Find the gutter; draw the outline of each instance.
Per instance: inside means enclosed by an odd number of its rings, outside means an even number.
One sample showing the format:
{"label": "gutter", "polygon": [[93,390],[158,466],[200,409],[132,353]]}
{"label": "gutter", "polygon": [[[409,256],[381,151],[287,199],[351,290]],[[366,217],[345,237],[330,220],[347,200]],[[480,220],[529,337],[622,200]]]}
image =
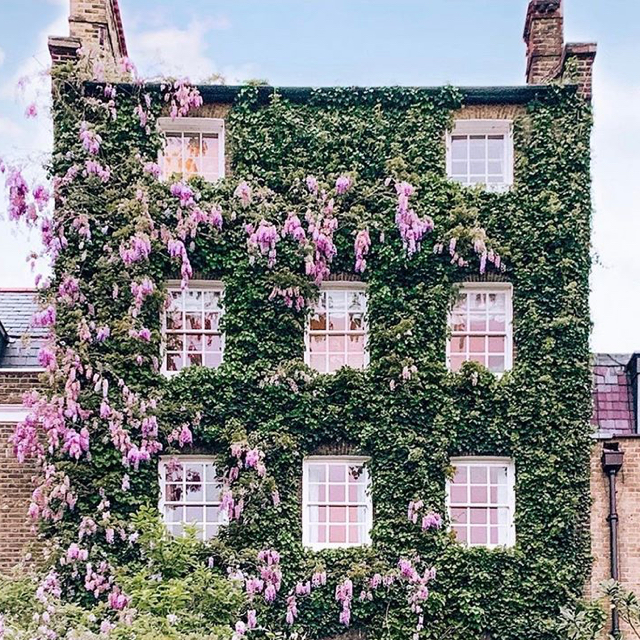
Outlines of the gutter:
{"label": "gutter", "polygon": [[[617,442],[605,442],[603,446],[601,461],[604,474],[608,477],[609,487],[609,512],[607,519],[609,526],[610,570],[612,579],[617,582],[619,578],[618,535],[618,527],[619,517],[617,512],[616,489],[616,478],[623,465],[624,452],[620,450]],[[611,613],[611,636],[616,639],[620,638],[619,611],[613,606]]]}
{"label": "gutter", "polygon": [[[552,90],[553,85],[535,85],[468,87],[445,86],[429,87],[396,86],[386,87],[278,87],[263,85],[255,87],[258,103],[266,104],[275,93],[294,103],[306,103],[321,104],[326,100],[330,101],[335,97],[336,91],[347,91],[356,96],[370,100],[383,102],[403,95],[408,98],[422,96],[440,97],[447,88],[457,90],[462,98],[463,104],[525,104],[549,94]],[[247,89],[246,85],[241,86],[223,85],[196,85],[205,103],[233,103],[242,91]],[[140,87],[131,83],[116,83],[115,86],[126,91],[132,91]],[[87,82],[85,84],[90,93],[99,90],[105,83]],[[160,91],[162,85],[158,83],[148,83],[143,86],[150,91]],[[575,85],[568,85],[569,89],[577,90]]]}

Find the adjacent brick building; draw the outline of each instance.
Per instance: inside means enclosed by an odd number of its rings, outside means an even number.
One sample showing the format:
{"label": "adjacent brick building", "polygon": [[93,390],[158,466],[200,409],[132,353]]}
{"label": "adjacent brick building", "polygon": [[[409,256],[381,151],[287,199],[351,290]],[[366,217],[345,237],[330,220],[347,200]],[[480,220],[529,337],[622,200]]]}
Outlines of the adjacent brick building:
{"label": "adjacent brick building", "polygon": [[13,453],[10,438],[18,421],[23,419],[26,413],[22,405],[22,397],[25,392],[38,386],[38,378],[41,371],[38,360],[38,352],[44,338],[44,330],[31,327],[31,319],[37,308],[35,291],[27,289],[2,289],[0,293],[0,572],[9,571],[20,559],[27,544],[34,539],[27,510],[31,493],[31,479],[34,472],[34,464],[19,464]]}
{"label": "adjacent brick building", "polygon": [[638,431],[638,368],[640,353],[633,354],[599,354],[595,356],[593,393],[594,403],[593,421],[596,441],[591,461],[591,484],[592,500],[591,525],[593,564],[591,581],[588,590],[591,596],[599,597],[599,583],[612,577],[612,563],[610,537],[610,481],[606,472],[607,452],[622,452],[621,466],[618,471],[614,469],[616,493],[618,526],[618,548],[617,567],[620,582],[626,587],[640,594],[640,477],[640,435]]}

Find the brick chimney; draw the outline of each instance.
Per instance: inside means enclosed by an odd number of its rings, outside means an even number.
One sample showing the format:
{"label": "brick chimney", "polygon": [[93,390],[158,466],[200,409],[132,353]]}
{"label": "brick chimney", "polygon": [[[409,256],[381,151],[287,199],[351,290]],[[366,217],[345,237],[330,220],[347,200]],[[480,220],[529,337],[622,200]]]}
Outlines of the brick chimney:
{"label": "brick chimney", "polygon": [[112,63],[128,55],[118,0],[70,0],[69,36],[62,37],[54,36],[49,37],[49,48],[53,63],[59,62],[75,58],[77,49],[81,46],[99,51],[107,63]]}
{"label": "brick chimney", "polygon": [[560,80],[578,85],[580,93],[590,101],[592,85],[592,69],[597,47],[595,43],[564,43],[563,14],[562,0],[529,0],[523,37],[526,45],[526,84],[546,84]]}

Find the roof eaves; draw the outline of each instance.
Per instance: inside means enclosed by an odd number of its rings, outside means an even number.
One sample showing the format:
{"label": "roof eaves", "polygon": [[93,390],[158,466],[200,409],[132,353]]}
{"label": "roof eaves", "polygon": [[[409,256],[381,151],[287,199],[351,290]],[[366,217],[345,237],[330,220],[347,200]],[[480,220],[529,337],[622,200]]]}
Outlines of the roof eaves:
{"label": "roof eaves", "polygon": [[[304,103],[313,98],[315,102],[322,98],[323,93],[329,96],[337,90],[347,90],[372,98],[388,98],[390,92],[400,92],[405,91],[425,95],[439,96],[447,86],[423,87],[418,86],[372,87],[276,87],[267,85],[255,86],[258,102],[265,103],[276,93],[291,102]],[[525,104],[535,100],[549,93],[553,85],[519,85],[517,86],[484,86],[450,87],[458,90],[465,104]],[[205,103],[233,103],[246,85],[196,85]],[[103,83],[89,82],[86,85],[89,90],[103,87]],[[145,86],[150,90],[160,90],[162,85],[158,83],[150,83]],[[135,85],[121,82],[118,86],[124,89],[133,89]]]}

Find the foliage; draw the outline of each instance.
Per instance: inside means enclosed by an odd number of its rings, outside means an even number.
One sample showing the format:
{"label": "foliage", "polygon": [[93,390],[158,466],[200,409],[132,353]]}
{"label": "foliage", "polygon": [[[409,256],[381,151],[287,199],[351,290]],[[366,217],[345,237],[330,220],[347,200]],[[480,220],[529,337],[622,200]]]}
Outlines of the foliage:
{"label": "foliage", "polygon": [[[55,352],[48,384],[84,408],[74,425],[86,425],[87,438],[68,422],[60,438],[78,447],[41,454],[69,483],[72,493],[50,482],[43,505],[54,514],[44,523],[67,600],[103,608],[86,589],[76,561],[60,564],[83,527],[91,532],[80,540],[94,564],[106,562],[112,611],[100,610],[112,622],[132,607],[139,611],[132,628],[114,631],[114,637],[182,637],[170,634],[213,633],[257,609],[260,635],[302,632],[310,639],[342,634],[341,594],[353,584],[351,627],[367,629],[368,637],[404,640],[415,628],[420,638],[493,636],[502,640],[559,638],[549,622],[581,589],[589,569],[588,523],[590,402],[588,281],[590,264],[589,109],[571,88],[554,87],[518,112],[515,124],[516,183],[507,194],[466,189],[445,179],[443,139],[462,97],[450,87],[435,95],[415,89],[317,90],[302,104],[275,95],[264,105],[255,86],[243,88],[229,113],[227,134],[232,154],[232,177],[211,185],[195,177],[189,184],[157,182],[152,165],[162,142],[152,123],[163,109],[181,109],[189,88],[176,84],[158,88],[131,84],[101,87],[80,84],[74,73],[57,79],[54,110],[56,147],[50,171],[57,181],[56,214],[49,244],[55,248],[55,276],[43,296],[55,306]],[[436,511],[444,512],[444,487],[452,455],[510,455],[517,466],[517,545],[511,549],[463,548],[444,529],[424,533],[406,518],[407,503],[419,498]],[[244,511],[212,543],[168,539],[158,526],[156,460],[161,453],[213,453],[227,475],[236,463],[233,446],[264,454],[265,477],[248,465],[232,488],[234,504],[245,497]],[[302,547],[300,489],[303,457],[316,452],[348,451],[369,456],[375,514],[371,547],[312,552]],[[500,253],[503,265],[488,277],[509,279],[514,287],[515,366],[499,379],[471,362],[455,375],[445,370],[446,317],[458,282],[484,272],[483,259]],[[325,272],[353,274],[355,261],[366,257],[370,365],[364,372],[344,368],[333,375],[317,375],[303,364],[303,332],[309,305]],[[225,281],[225,358],[218,370],[194,367],[168,379],[158,372],[165,281],[189,276]],[[243,585],[275,548],[283,578],[274,603],[239,594],[233,576]],[[309,210],[318,225],[337,219],[337,227],[325,233],[336,250],[330,259],[312,242],[298,243],[281,232],[292,211],[302,219]],[[438,567],[429,598],[415,607],[411,600],[432,566]],[[296,287],[305,304],[289,306],[271,293]],[[313,574],[319,584],[291,610],[291,597]],[[138,306],[135,295],[146,277],[154,284]],[[354,240],[367,229],[371,247],[360,236],[360,256],[354,255]],[[207,220],[191,233],[196,208]],[[372,588],[374,574],[390,578],[388,584]],[[177,627],[168,628],[165,615],[178,615]],[[404,581],[399,558],[411,564]],[[69,391],[70,370],[81,381]],[[337,179],[350,184],[342,194]],[[85,163],[97,157],[100,169]]]}
{"label": "foliage", "polygon": [[562,635],[570,640],[592,640],[603,637],[605,626],[612,611],[616,610],[622,627],[620,635],[616,638],[611,634],[607,634],[607,639],[616,640],[624,636],[640,638],[640,602],[636,594],[626,588],[615,580],[607,580],[600,585],[601,594],[599,598],[589,601],[579,601],[573,606],[563,607],[557,625],[558,629]]}

